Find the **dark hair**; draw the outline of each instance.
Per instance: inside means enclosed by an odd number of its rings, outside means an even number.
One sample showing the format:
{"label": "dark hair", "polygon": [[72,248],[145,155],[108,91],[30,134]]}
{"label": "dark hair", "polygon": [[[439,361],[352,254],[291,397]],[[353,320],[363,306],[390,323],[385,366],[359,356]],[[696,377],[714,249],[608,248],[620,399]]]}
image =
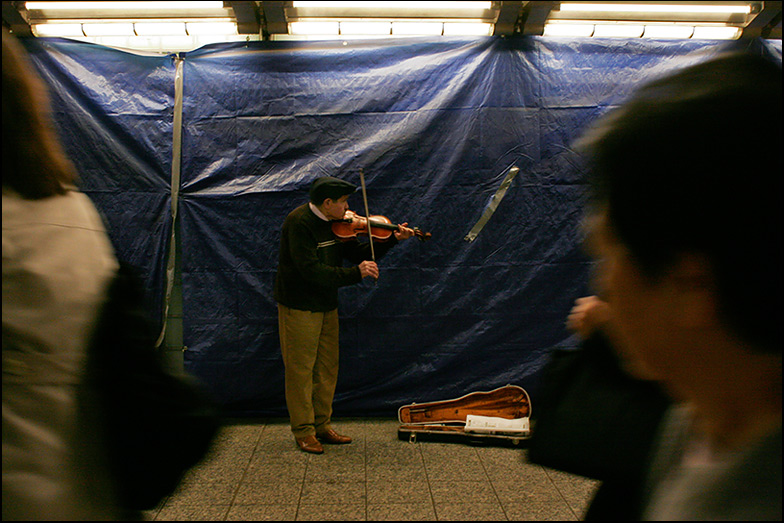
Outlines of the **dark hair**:
{"label": "dark hair", "polygon": [[74,183],[76,179],[75,168],[65,154],[55,130],[50,114],[50,102],[45,85],[29,63],[25,51],[19,42],[3,27],[2,36],[2,185],[12,189],[26,199],[39,199],[64,193],[68,190],[67,186]]}
{"label": "dark hair", "polygon": [[721,56],[643,86],[627,103],[604,119],[577,144],[590,152],[594,203],[607,212],[609,227],[635,258],[647,277],[656,278],[682,253],[700,253],[710,261],[715,277],[723,317],[741,337],[758,347],[781,352],[782,278],[782,66],[759,56],[741,53]]}

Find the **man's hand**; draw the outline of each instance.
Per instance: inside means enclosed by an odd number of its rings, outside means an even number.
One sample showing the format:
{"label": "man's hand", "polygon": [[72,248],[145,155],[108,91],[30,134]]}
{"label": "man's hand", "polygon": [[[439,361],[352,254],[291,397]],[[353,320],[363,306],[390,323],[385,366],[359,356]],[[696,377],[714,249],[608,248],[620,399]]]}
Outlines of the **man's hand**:
{"label": "man's hand", "polygon": [[368,276],[378,279],[379,275],[379,270],[376,262],[370,260],[366,260],[359,264],[359,268],[363,279]]}
{"label": "man's hand", "polygon": [[609,305],[595,296],[587,296],[589,297],[578,298],[570,312],[566,324],[568,328],[576,333],[583,339],[587,339],[596,330],[600,328],[610,320],[611,316],[611,311]]}
{"label": "man's hand", "polygon": [[407,239],[412,237],[415,233],[413,229],[407,227],[408,222],[398,225],[398,230],[394,232],[394,235],[397,240],[402,240]]}

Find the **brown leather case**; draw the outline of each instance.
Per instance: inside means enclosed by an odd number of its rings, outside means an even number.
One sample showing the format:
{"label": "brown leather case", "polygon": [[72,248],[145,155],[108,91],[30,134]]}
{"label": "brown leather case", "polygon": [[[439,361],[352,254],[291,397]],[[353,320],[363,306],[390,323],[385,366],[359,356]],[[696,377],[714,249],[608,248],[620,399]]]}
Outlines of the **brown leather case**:
{"label": "brown leather case", "polygon": [[400,407],[398,413],[399,423],[398,438],[413,441],[420,439],[436,439],[444,441],[461,440],[478,443],[482,440],[494,440],[510,442],[515,445],[528,438],[528,434],[487,434],[469,433],[465,431],[466,418],[469,414],[508,419],[530,418],[531,404],[529,396],[523,388],[513,385],[507,385],[487,392],[473,392],[457,398],[423,403],[414,403]]}

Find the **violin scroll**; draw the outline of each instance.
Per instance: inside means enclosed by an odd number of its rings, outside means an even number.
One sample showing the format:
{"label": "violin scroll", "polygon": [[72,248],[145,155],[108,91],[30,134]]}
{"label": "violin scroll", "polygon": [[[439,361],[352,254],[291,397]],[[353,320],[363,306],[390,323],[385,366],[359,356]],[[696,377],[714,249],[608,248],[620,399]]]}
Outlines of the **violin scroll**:
{"label": "violin scroll", "polygon": [[426,241],[430,239],[432,235],[430,232],[425,232],[421,231],[418,227],[413,227],[414,233],[417,238],[421,241]]}

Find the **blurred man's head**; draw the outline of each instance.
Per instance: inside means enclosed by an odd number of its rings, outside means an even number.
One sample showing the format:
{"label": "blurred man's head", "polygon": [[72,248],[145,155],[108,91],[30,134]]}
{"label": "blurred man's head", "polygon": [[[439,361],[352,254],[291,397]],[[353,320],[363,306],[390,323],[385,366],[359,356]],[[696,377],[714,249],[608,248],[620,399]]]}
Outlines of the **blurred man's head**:
{"label": "blurred man's head", "polygon": [[[624,106],[607,117],[581,140],[592,160],[595,242],[598,247],[600,290],[612,306],[620,330],[624,332],[631,347],[653,374],[666,375],[683,362],[675,351],[717,329],[757,353],[781,353],[782,241],[781,229],[782,165],[782,99],[781,66],[759,57],[736,53],[705,62],[644,86]],[[694,359],[702,357],[695,348]]]}

